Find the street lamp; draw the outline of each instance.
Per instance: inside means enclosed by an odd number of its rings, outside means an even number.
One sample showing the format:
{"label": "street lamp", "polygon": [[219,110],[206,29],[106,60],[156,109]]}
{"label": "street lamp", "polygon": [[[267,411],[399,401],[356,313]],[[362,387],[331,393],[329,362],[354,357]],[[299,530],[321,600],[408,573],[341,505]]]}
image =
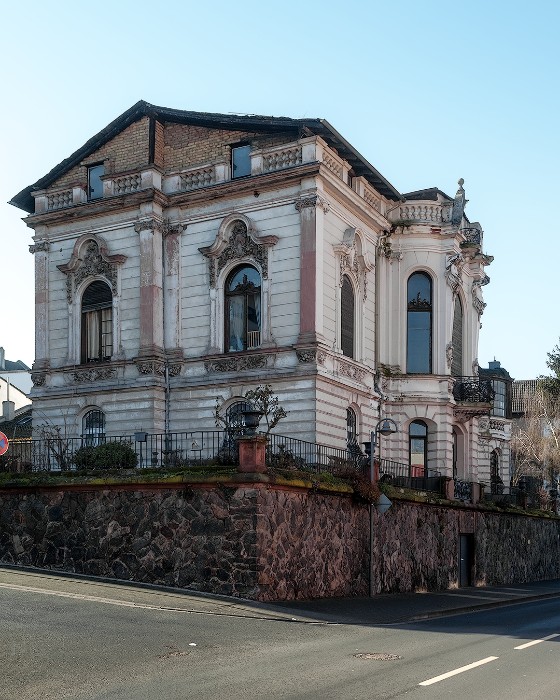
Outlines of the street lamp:
{"label": "street lamp", "polygon": [[[398,427],[394,420],[387,418],[383,418],[379,420],[371,434],[371,442],[363,442],[366,453],[370,459],[370,479],[372,483],[378,481],[378,472],[376,475],[375,462],[375,452],[378,440],[378,434],[385,436],[385,437],[398,432]],[[379,500],[377,504],[370,503],[370,550],[369,554],[370,558],[369,567],[370,574],[369,579],[369,593],[370,597],[374,597],[374,558],[373,554],[374,548],[374,509],[381,514],[385,512],[390,506],[391,502],[382,493],[383,501]]]}
{"label": "street lamp", "polygon": [[396,423],[394,420],[387,418],[383,418],[379,420],[371,434],[371,442],[363,442],[366,453],[370,459],[370,481],[377,481],[375,471],[375,452],[378,441],[378,434],[386,437],[399,431]]}

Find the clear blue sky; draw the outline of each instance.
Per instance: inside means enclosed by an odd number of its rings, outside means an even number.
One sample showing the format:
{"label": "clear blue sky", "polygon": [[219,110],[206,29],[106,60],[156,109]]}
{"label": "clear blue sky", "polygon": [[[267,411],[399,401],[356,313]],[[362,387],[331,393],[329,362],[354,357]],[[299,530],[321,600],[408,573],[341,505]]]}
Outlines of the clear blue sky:
{"label": "clear blue sky", "polygon": [[3,95],[1,112],[0,225],[3,255],[2,275],[3,327],[0,339],[8,359],[34,360],[33,257],[28,252],[32,232],[20,220],[23,212],[3,203],[44,174],[139,99],[178,109],[326,118],[401,192],[436,186],[453,196],[459,176],[465,179],[468,218],[483,224],[485,252],[496,258],[487,271],[492,281],[484,290],[487,307],[483,316],[478,360],[483,367],[495,357],[519,380],[547,373],[546,356],[560,336],[557,312],[559,287],[558,254],[559,217],[556,208],[560,189],[559,106],[560,3],[506,0],[464,2],[348,0],[273,3],[217,0],[206,3],[171,0],[161,5],[143,0],[118,0],[93,3],[32,1],[3,3],[0,56]]}

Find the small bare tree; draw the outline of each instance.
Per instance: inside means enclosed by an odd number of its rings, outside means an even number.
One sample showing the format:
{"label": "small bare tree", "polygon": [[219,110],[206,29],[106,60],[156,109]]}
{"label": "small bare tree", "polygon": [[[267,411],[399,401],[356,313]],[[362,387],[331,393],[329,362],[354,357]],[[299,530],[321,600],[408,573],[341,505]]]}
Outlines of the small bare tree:
{"label": "small bare tree", "polygon": [[[242,398],[251,405],[254,410],[260,411],[266,423],[267,428],[265,434],[268,435],[280,421],[287,416],[287,412],[280,406],[278,397],[273,392],[271,385],[261,385],[252,390],[248,390]],[[226,430],[230,428],[227,419],[222,413],[222,409],[224,402],[223,397],[216,397],[216,402],[214,415],[216,426],[223,426]]]}

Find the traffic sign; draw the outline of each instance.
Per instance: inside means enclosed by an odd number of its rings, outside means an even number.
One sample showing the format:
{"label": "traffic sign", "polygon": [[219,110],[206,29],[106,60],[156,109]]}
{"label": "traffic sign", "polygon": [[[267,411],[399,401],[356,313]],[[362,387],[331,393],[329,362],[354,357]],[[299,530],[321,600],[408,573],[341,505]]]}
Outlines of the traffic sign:
{"label": "traffic sign", "polygon": [[0,456],[4,454],[8,449],[9,446],[9,442],[7,437],[4,433],[0,432]]}

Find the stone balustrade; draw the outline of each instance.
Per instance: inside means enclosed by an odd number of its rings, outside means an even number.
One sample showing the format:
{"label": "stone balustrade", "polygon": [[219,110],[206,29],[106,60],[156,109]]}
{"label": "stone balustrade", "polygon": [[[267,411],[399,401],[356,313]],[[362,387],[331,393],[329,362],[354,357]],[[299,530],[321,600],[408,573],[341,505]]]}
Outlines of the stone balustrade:
{"label": "stone balustrade", "polygon": [[394,210],[391,216],[391,220],[395,223],[402,222],[434,224],[440,225],[451,221],[452,205],[451,203],[442,204],[412,203],[407,202]]}

